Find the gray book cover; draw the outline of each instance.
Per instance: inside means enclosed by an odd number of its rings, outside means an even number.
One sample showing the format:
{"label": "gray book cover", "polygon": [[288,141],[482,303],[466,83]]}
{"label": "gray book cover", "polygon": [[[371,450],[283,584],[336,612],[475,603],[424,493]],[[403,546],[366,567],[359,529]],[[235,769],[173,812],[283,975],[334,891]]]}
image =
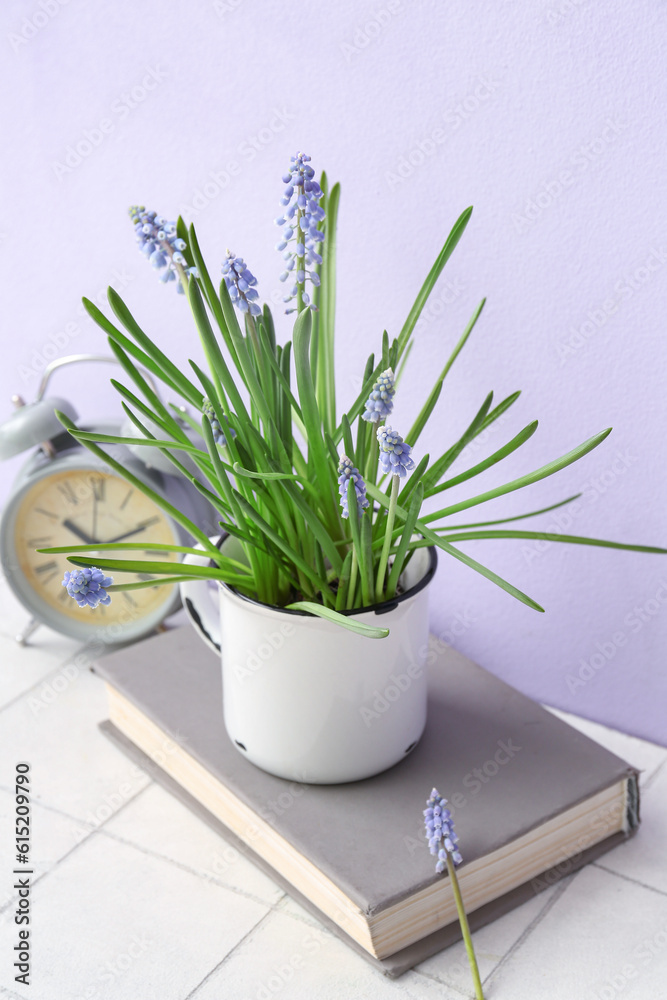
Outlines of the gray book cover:
{"label": "gray book cover", "polygon": [[[140,710],[337,885],[366,915],[374,915],[439,880],[423,834],[422,810],[434,784],[449,800],[465,863],[481,858],[624,778],[630,778],[626,832],[614,832],[597,844],[583,844],[573,857],[470,914],[471,928],[485,924],[600,854],[633,832],[638,822],[636,770],[476,664],[446,646],[437,649],[429,666],[429,702],[427,728],[418,746],[404,761],[375,778],[342,785],[302,785],[269,775],[247,761],[226,736],[223,720],[220,660],[205,647],[192,628],[186,625],[112,653],[97,662],[94,670]],[[297,892],[245,844],[243,851],[360,953],[390,975],[397,975],[459,938],[458,924],[453,924],[382,960],[375,959]],[[161,782],[237,845],[224,826],[108,722],[102,728]]]}

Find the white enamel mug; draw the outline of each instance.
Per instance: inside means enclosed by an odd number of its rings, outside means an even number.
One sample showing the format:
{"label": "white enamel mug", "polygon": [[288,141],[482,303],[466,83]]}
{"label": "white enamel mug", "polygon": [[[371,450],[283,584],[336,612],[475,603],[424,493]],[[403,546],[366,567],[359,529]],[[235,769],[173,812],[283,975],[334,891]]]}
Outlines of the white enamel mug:
{"label": "white enamel mug", "polygon": [[[389,627],[390,635],[383,639],[369,639],[311,614],[268,606],[244,596],[222,582],[215,591],[206,581],[197,580],[181,583],[181,595],[190,620],[208,646],[222,656],[224,722],[230,740],[252,763],[272,774],[299,782],[329,784],[354,781],[375,775],[401,761],[415,747],[425,729],[427,696],[426,657],[428,642],[428,586],[436,571],[437,557],[434,548],[416,548],[402,578],[402,595],[371,610],[348,613],[364,623]],[[222,549],[237,558],[243,558],[237,540],[226,537]],[[207,565],[208,556],[187,556],[185,562]]]}

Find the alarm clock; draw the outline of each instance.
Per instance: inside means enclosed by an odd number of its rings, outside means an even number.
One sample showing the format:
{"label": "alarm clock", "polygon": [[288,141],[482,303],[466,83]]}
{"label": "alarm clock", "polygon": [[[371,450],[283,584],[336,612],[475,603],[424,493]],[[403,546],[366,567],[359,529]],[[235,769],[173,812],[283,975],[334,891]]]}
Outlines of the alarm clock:
{"label": "alarm clock", "polygon": [[[52,369],[77,361],[112,361],[116,359],[82,355],[57,360],[45,372],[36,401],[27,405],[20,397],[12,398],[17,411],[0,428],[0,461],[37,446],[19,473],[0,517],[0,559],[9,586],[31,615],[31,620],[17,639],[23,645],[41,623],[75,639],[120,643],[136,640],[155,630],[180,604],[177,585],[158,586],[114,593],[111,605],[81,609],[61,584],[65,570],[73,568],[65,555],[40,554],[36,549],[69,545],[146,540],[156,560],[180,562],[179,553],[160,551],[160,545],[192,545],[190,535],[157,504],[72,438],[59,422],[54,411],[59,410],[75,421],[78,415],[67,399],[42,397]],[[156,448],[105,444],[99,447],[210,534],[215,521],[212,508],[185,477],[169,472],[174,468]],[[127,436],[130,430],[120,419],[80,427],[106,434]],[[115,584],[151,578],[144,574],[113,573]]]}

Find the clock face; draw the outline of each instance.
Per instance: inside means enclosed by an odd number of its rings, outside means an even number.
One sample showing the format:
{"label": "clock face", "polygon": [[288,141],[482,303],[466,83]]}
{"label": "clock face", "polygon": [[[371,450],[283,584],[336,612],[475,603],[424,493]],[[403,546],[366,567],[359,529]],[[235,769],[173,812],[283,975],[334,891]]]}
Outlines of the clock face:
{"label": "clock face", "polygon": [[[22,495],[15,519],[13,544],[18,571],[33,594],[61,619],[70,619],[95,629],[101,626],[116,625],[128,632],[137,633],[147,618],[156,625],[174,601],[174,586],[157,586],[133,591],[112,593],[111,605],[80,609],[61,584],[65,570],[75,569],[65,555],[49,555],[36,552],[38,548],[116,541],[146,542],[151,547],[149,552],[130,551],[113,553],[116,557],[178,562],[178,554],[160,551],[160,544],[180,544],[172,523],[155,503],[125,480],[109,472],[88,468],[71,468],[49,474],[39,479]],[[130,574],[111,571],[115,584],[150,578],[144,574]],[[81,555],[95,565],[95,553]],[[111,558],[112,553],[100,553],[101,557]]]}

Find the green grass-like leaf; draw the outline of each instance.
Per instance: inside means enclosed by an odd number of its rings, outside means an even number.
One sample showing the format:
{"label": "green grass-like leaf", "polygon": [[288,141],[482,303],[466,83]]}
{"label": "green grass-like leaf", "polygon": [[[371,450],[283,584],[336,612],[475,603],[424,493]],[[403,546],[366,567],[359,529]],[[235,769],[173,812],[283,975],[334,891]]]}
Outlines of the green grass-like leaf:
{"label": "green grass-like leaf", "polygon": [[582,495],[578,493],[561,501],[543,508],[523,514],[493,520],[461,525],[455,525],[437,526],[433,529],[439,531],[450,531],[471,529],[509,523],[515,521],[537,516],[559,508],[576,500]]}
{"label": "green grass-like leaf", "polygon": [[426,424],[439,398],[445,378],[468,339],[484,307],[486,299],[483,299],[473,315],[447,361],[422,409],[407,435],[405,440],[414,446]]}
{"label": "green grass-like leaf", "polygon": [[288,605],[287,609],[302,610],[332,622],[348,630],[369,638],[384,638],[388,636],[390,629],[372,626],[357,621],[353,618],[343,615],[332,609],[308,601],[299,601]]}
{"label": "green grass-like leaf", "polygon": [[[423,516],[422,502],[483,474],[519,449],[536,432],[536,420],[465,470],[450,476],[449,469],[472,443],[499,421],[519,397],[518,391],[495,405],[490,392],[466,428],[433,462],[425,454],[399,493],[397,480],[390,494],[378,469],[376,427],[361,420],[362,409],[381,370],[392,367],[399,383],[412,348],[419,319],[471,217],[471,207],[459,216],[419,291],[398,337],[384,330],[366,364],[358,396],[343,415],[337,415],[334,354],[337,230],[340,187],[321,175],[325,221],[321,264],[314,266],[321,283],[313,291],[314,310],[302,308],[296,316],[292,340],[278,345],[271,309],[266,304],[257,316],[237,312],[224,279],[218,286],[207,269],[195,229],[179,218],[177,228],[187,266],[197,268],[189,277],[180,264],[176,266],[206,358],[205,366],[189,361],[196,382],[191,381],[144,332],[119,294],[110,288],[107,296],[118,326],[87,299],[84,307],[106,335],[129,384],[111,380],[141,437],[83,431],[59,415],[72,436],[153,501],[198,541],[211,556],[211,567],[179,568],[155,558],[159,554],[187,555],[195,550],[189,545],[151,547],[151,542],[44,549],[67,554],[73,562],[88,553],[108,553],[101,566],[111,569],[132,566],[174,583],[193,576],[225,578],[265,603],[282,606],[288,601],[358,632],[349,616],[335,613],[371,605],[378,595],[394,596],[400,576],[416,548],[433,544],[533,609],[543,610],[537,602],[453,543],[506,538],[543,540],[655,553],[665,549],[514,527],[517,521],[554,510],[576,497],[528,513],[458,525],[446,524],[457,513],[524,488],[560,471],[598,446],[610,431],[603,431],[556,460],[510,481]],[[203,532],[146,481],[107,452],[110,445],[157,449],[219,514],[221,526],[242,543],[244,563],[225,560]],[[450,353],[405,438],[414,448],[436,408],[449,372],[470,337],[486,302],[482,300]],[[337,466],[342,448],[363,475],[372,507],[361,513],[354,488],[348,491],[349,523],[342,518],[338,500]],[[195,413],[182,412],[162,395],[162,386],[192,407]],[[231,428],[224,445],[214,442],[211,421]],[[203,396],[209,398],[214,417],[202,414]],[[145,581],[116,587],[130,589],[156,585]],[[363,634],[379,636],[387,630],[364,628]],[[130,558],[117,559],[123,547]]]}
{"label": "green grass-like leaf", "polygon": [[161,577],[130,583],[113,584],[105,589],[109,592],[121,592],[139,590],[164,586],[177,585],[191,580],[190,576],[182,576]]}
{"label": "green grass-like leaf", "polygon": [[520,477],[506,484],[450,506],[429,514],[423,519],[425,523],[431,522],[488,501],[533,484],[552,475],[577,461],[602,443],[611,431],[611,427],[590,438],[560,458],[551,462],[529,474]]}
{"label": "green grass-like leaf", "polygon": [[440,253],[422,286],[398,337],[398,354],[399,360],[407,346],[410,337],[425,305],[441,273],[459,241],[470,219],[473,210],[470,206],[460,216],[454,225]]}
{"label": "green grass-like leaf", "polygon": [[465,532],[456,532],[443,536],[447,542],[489,539],[504,539],[541,540],[564,543],[585,545],[655,554],[667,554],[667,549],[658,547],[627,543],[621,543],[582,536],[577,536],[558,533],[507,529],[509,530],[480,530]]}
{"label": "green grass-like leaf", "polygon": [[109,341],[117,343],[140,364],[157,378],[199,409],[201,405],[201,395],[193,384],[176,368],[178,377],[174,377],[161,366],[154,356],[156,352],[148,353],[144,351],[115,327],[94,303],[84,297],[82,300],[84,307],[95,323],[107,334]]}
{"label": "green grass-like leaf", "polygon": [[427,491],[426,496],[430,497],[464,482],[485,471],[521,447],[535,432],[538,426],[537,419],[527,426],[509,442],[491,455],[464,472]]}
{"label": "green grass-like leaf", "polygon": [[[206,550],[215,553],[217,550],[206,534],[183,513],[128,469],[93,442],[82,440],[84,446],[138,489],[184,528],[203,545]],[[66,414],[56,410],[56,415],[60,422],[68,431],[79,430]]]}
{"label": "green grass-like leaf", "polygon": [[[125,560],[100,558],[96,558],[95,565],[100,569],[112,572],[145,573],[153,574],[157,577],[167,575],[177,575],[189,578],[216,579],[235,585],[248,587],[248,577],[215,567],[209,566],[196,566],[191,564],[142,560]],[[83,567],[90,567],[90,561],[76,556],[70,556],[67,561],[76,566]]]}
{"label": "green grass-like leaf", "polygon": [[419,482],[413,493],[401,536],[387,584],[385,598],[390,599],[394,597],[398,583],[413,536],[424,496],[423,484]]}
{"label": "green grass-like leaf", "polygon": [[[418,519],[415,526],[416,530],[429,542],[476,571],[518,600],[535,610],[543,612],[544,608],[531,598],[516,587],[485,566],[459,550],[450,543],[444,540],[422,520]],[[385,494],[372,484],[367,484],[367,494],[387,510],[389,501]],[[396,506],[396,518],[406,522],[409,513],[400,506]]]}
{"label": "green grass-like leaf", "polygon": [[317,397],[321,410],[324,430],[330,434],[334,432],[336,416],[336,399],[334,353],[336,285],[336,241],[337,219],[340,196],[340,184],[335,184],[326,194],[326,215],[325,238],[322,254],[323,260],[321,271],[321,287],[319,297],[319,327],[318,334],[316,378]]}
{"label": "green grass-like leaf", "polygon": [[339,520],[336,499],[336,470],[332,466],[323,434],[323,427],[310,365],[311,310],[305,309],[299,315],[295,323],[293,338],[293,347],[296,376],[309,447],[309,458],[321,489],[323,510],[330,532],[337,537],[339,533],[336,529]]}
{"label": "green grass-like leaf", "polygon": [[479,434],[489,413],[491,404],[493,400],[493,392],[490,392],[468,427],[456,443],[449,448],[440,458],[435,461],[424,477],[425,491],[439,481],[447,470],[470,442]]}

